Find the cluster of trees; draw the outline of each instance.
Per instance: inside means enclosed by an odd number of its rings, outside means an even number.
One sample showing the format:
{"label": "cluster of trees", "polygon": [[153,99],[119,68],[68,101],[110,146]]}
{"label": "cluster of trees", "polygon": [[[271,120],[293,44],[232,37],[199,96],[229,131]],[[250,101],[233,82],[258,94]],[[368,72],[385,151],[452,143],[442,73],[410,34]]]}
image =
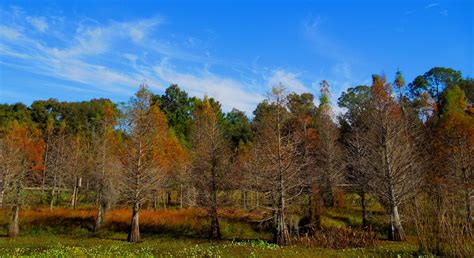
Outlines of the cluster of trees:
{"label": "cluster of trees", "polygon": [[[85,201],[95,202],[98,207],[95,230],[99,230],[104,221],[107,210],[113,205],[130,205],[132,213],[129,241],[140,242],[139,215],[142,206],[156,208],[158,196],[162,192],[165,205],[171,203],[171,191],[179,194],[179,207],[205,207],[210,219],[209,237],[220,238],[218,207],[238,205],[245,209],[265,209],[277,244],[290,244],[289,213],[299,212],[302,218],[298,231],[312,233],[321,229],[321,215],[324,208],[337,205],[337,196],[344,192],[359,194],[364,228],[371,227],[366,211],[368,195],[374,197],[387,209],[388,239],[402,241],[406,239],[404,223],[412,225],[416,230],[420,245],[425,249],[439,251],[447,244],[459,244],[472,238],[472,205],[474,146],[474,80],[463,78],[459,71],[438,67],[430,70],[407,85],[398,71],[392,84],[384,75],[374,75],[371,87],[363,85],[350,88],[340,96],[337,104],[346,111],[336,116],[332,109],[329,84],[323,80],[320,85],[321,92],[318,107],[311,93],[287,93],[282,85],[274,87],[268,98],[258,104],[251,119],[236,108],[225,114],[216,100],[206,97],[202,99],[190,97],[176,85],[171,85],[163,95],[154,95],[144,85],[127,104],[117,105],[106,99],[79,102],[35,101],[30,107],[20,104],[0,106],[1,195],[0,204],[11,207],[10,237],[18,234],[18,212],[21,205],[26,204],[22,192],[28,190],[39,192],[36,202],[54,208],[61,193],[66,191],[71,192],[71,206],[76,207],[80,190]],[[233,203],[229,195],[235,191],[241,194],[240,203]]]}

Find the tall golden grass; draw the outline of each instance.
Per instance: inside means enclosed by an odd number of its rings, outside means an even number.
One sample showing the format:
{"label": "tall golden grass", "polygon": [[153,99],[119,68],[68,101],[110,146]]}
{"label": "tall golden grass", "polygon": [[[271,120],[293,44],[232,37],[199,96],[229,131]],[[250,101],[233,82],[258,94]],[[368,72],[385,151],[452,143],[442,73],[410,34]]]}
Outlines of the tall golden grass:
{"label": "tall golden grass", "polygon": [[[188,208],[184,209],[167,209],[151,210],[143,209],[140,213],[140,223],[141,231],[145,233],[167,233],[176,235],[191,236],[206,236],[208,228],[207,212],[203,209],[197,208]],[[97,209],[93,208],[74,209],[66,208],[56,208],[50,211],[48,208],[37,208],[35,209],[25,209],[20,211],[20,227],[28,231],[29,229],[44,230],[60,233],[66,233],[70,230],[81,229],[92,231],[95,217],[97,213]],[[104,230],[116,232],[125,232],[128,230],[131,218],[131,210],[126,208],[112,209],[107,212]],[[260,220],[264,214],[260,213],[246,211],[241,209],[221,209],[218,212],[220,218],[229,222],[250,223]],[[7,216],[2,216],[0,223],[4,225],[8,222]]]}

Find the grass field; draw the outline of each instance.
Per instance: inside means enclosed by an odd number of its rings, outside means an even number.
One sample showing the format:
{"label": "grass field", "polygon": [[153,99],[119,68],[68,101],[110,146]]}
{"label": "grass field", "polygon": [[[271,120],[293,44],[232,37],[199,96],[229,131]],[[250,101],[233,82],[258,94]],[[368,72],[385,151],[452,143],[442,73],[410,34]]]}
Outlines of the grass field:
{"label": "grass field", "polygon": [[[136,244],[127,243],[126,238],[130,220],[130,209],[114,209],[108,212],[104,228],[98,235],[92,232],[96,210],[89,205],[78,209],[64,208],[56,208],[50,211],[46,208],[25,209],[20,211],[20,236],[15,239],[5,238],[8,219],[5,210],[1,211],[0,222],[0,256],[70,257],[75,256],[147,256],[170,257],[382,257],[393,257],[418,255],[416,242],[412,236],[408,242],[400,243],[384,241],[383,228],[385,217],[380,207],[373,202],[370,207],[372,224],[379,239],[372,247],[355,248],[350,244],[344,247],[332,248],[310,247],[301,243],[297,243],[290,246],[280,247],[270,243],[271,234],[267,228],[258,223],[265,215],[262,211],[248,211],[240,209],[220,209],[219,214],[223,241],[210,241],[205,238],[209,224],[204,210],[195,208],[190,209],[144,210],[140,213],[140,225],[143,242]],[[353,196],[347,195],[345,206],[326,210],[322,219],[323,228],[334,229],[340,233],[337,229],[359,228],[361,223],[360,213]],[[328,240],[338,242],[340,235],[335,234]]]}
{"label": "grass field", "polygon": [[89,236],[53,235],[22,236],[12,240],[0,237],[0,253],[2,257],[17,256],[51,257],[90,256],[146,256],[169,257],[390,257],[411,256],[416,254],[416,246],[408,243],[381,242],[376,248],[331,249],[302,247],[297,245],[285,247],[280,247],[262,240],[251,240],[241,241],[225,240],[211,242],[207,240],[200,240],[185,238],[178,238],[162,236],[145,236],[143,243],[133,244],[126,242],[126,233],[109,235],[105,237]]}

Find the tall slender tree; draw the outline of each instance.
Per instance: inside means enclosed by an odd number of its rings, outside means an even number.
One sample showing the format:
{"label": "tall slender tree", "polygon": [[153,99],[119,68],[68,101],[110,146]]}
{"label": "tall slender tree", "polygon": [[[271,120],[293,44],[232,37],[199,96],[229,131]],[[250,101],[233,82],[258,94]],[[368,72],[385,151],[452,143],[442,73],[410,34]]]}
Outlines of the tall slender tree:
{"label": "tall slender tree", "polygon": [[303,164],[303,151],[298,147],[301,140],[289,127],[287,122],[289,115],[287,104],[287,97],[282,85],[273,88],[271,93],[266,101],[260,104],[255,113],[256,126],[255,143],[256,152],[262,157],[259,160],[259,188],[265,193],[270,201],[269,209],[272,210],[273,241],[280,245],[286,245],[290,243],[290,236],[288,226],[288,210],[292,205],[291,201],[303,192],[304,188],[304,183],[301,176],[301,172],[305,164]]}
{"label": "tall slender tree", "polygon": [[219,122],[218,114],[220,111],[220,106],[211,102],[206,96],[203,100],[195,100],[193,115],[194,122],[192,132],[192,144],[193,176],[198,191],[199,203],[205,207],[211,222],[209,233],[210,239],[221,239],[221,234],[217,211],[218,207],[218,202],[217,195],[220,188],[225,177],[226,168],[229,163],[229,144],[225,139],[223,135],[222,126]]}
{"label": "tall slender tree", "polygon": [[405,126],[408,122],[402,114],[400,107],[396,101],[392,98],[392,89],[389,83],[386,82],[385,76],[374,75],[371,89],[372,103],[367,119],[367,132],[364,140],[365,148],[369,153],[365,157],[370,180],[369,183],[371,189],[386,208],[390,216],[390,225],[388,236],[390,240],[403,241],[407,238],[402,225],[399,209],[400,205],[410,198],[415,191],[414,190],[419,184],[420,179],[419,172],[419,154],[416,148],[416,140],[412,135],[408,134]]}
{"label": "tall slender tree", "polygon": [[316,167],[318,175],[318,182],[320,196],[325,206],[330,207],[334,206],[334,191],[337,185],[342,182],[343,177],[342,174],[342,151],[339,141],[339,130],[333,120],[333,117],[330,100],[330,93],[328,81],[323,80],[320,85],[321,90],[320,104],[317,111],[316,120],[316,126],[319,138],[316,159]]}
{"label": "tall slender tree", "polygon": [[123,195],[132,206],[132,216],[128,240],[130,242],[140,242],[139,215],[142,203],[149,195],[150,191],[158,181],[163,169],[160,163],[160,151],[166,147],[162,145],[163,139],[169,136],[168,128],[165,116],[160,110],[157,103],[151,100],[152,95],[146,85],[141,85],[139,90],[134,97],[129,102],[125,110],[122,122],[122,129],[125,133],[122,147],[119,152],[119,159],[122,165],[122,171]]}

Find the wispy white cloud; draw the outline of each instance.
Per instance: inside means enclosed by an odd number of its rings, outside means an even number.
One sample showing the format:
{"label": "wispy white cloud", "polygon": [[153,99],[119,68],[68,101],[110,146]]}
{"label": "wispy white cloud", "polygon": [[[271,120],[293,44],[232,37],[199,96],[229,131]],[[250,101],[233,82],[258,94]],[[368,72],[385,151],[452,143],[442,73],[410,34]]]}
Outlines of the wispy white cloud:
{"label": "wispy white cloud", "polygon": [[346,50],[339,44],[333,38],[323,31],[323,20],[320,16],[312,17],[312,16],[307,19],[303,21],[303,35],[310,41],[311,45],[316,52],[321,56],[331,59],[340,60],[347,60],[349,57]]}
{"label": "wispy white cloud", "polygon": [[193,73],[179,72],[173,66],[169,65],[166,59],[159,64],[153,67],[154,70],[159,80],[162,80],[169,84],[177,83],[191,95],[200,97],[207,95],[216,99],[221,102],[223,109],[227,111],[234,107],[240,110],[247,112],[247,114],[251,114],[257,103],[264,98],[259,92],[251,91],[247,91],[248,87],[240,82],[233,79],[220,76],[213,73],[205,69],[197,71]]}
{"label": "wispy white cloud", "polygon": [[7,39],[14,40],[20,37],[21,36],[21,32],[14,28],[3,25],[0,25],[0,36],[5,38]]}
{"label": "wispy white cloud", "polygon": [[[142,74],[132,68],[128,72],[116,67],[117,44],[121,41],[126,40],[136,42],[143,40],[154,27],[160,24],[161,18],[154,18],[128,22],[111,22],[105,25],[95,22],[91,24],[80,23],[74,28],[72,39],[63,41],[65,44],[50,45],[46,38],[34,33],[28,26],[40,32],[50,29],[45,18],[28,16],[19,8],[15,8],[12,13],[8,23],[0,24],[0,51],[1,65],[12,67],[18,70],[31,73],[81,84],[85,88],[95,88],[105,92],[131,95],[135,87],[144,79]],[[54,30],[47,34],[56,35],[63,35],[69,32]],[[112,63],[102,64],[101,60],[111,60]],[[18,21],[19,14],[26,18]]]}
{"label": "wispy white cloud", "polygon": [[282,69],[277,69],[272,72],[266,79],[267,83],[267,86],[269,89],[274,86],[278,86],[280,84],[285,87],[285,88],[291,92],[301,93],[305,92],[309,92],[309,90],[299,78],[299,74],[294,73],[286,71]]}
{"label": "wispy white cloud", "polygon": [[[65,90],[86,93],[107,93],[127,96],[131,96],[141,82],[146,81],[152,88],[162,90],[171,83],[176,83],[192,95],[200,97],[208,95],[221,101],[224,110],[228,111],[234,107],[250,114],[258,102],[264,98],[260,90],[238,78],[225,76],[210,71],[212,64],[217,63],[208,52],[202,55],[179,49],[178,44],[156,36],[156,29],[162,25],[162,18],[158,17],[124,22],[110,21],[104,24],[92,19],[83,18],[66,31],[60,26],[49,26],[47,19],[29,16],[20,9],[16,9],[10,22],[0,23],[0,58],[9,60],[0,60],[0,66],[7,66],[17,70],[74,83],[61,88]],[[189,37],[187,43],[191,48],[203,43],[197,38]],[[286,81],[292,81],[291,87],[300,87],[292,74],[285,74]],[[176,67],[172,64],[176,59],[189,65]],[[54,37],[62,44],[51,44],[47,37]],[[17,19],[22,16],[29,17],[22,20]],[[65,34],[69,39],[61,39]],[[47,32],[39,34],[34,31]]]}
{"label": "wispy white cloud", "polygon": [[27,16],[26,19],[34,28],[40,32],[44,32],[47,30],[49,26],[45,18],[43,17],[37,17]]}
{"label": "wispy white cloud", "polygon": [[427,9],[432,8],[436,6],[439,6],[441,4],[439,3],[431,3],[427,5],[426,4],[425,9]]}

